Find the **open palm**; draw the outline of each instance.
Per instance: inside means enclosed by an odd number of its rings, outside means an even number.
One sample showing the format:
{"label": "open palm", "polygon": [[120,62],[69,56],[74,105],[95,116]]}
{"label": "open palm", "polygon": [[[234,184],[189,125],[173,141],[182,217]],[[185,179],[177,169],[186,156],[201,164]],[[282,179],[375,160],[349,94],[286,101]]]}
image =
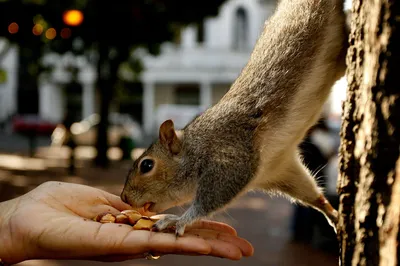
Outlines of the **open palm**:
{"label": "open palm", "polygon": [[21,197],[13,201],[13,211],[8,221],[12,240],[11,258],[17,262],[28,259],[84,259],[108,261],[118,261],[136,258],[143,258],[146,252],[151,252],[158,255],[169,254],[177,254],[206,255],[224,257],[235,260],[253,254],[253,248],[247,241],[236,236],[236,231],[231,227],[225,224],[209,221],[201,221],[189,227],[187,231],[183,237],[176,238],[174,234],[137,230],[133,230],[131,226],[123,224],[103,224],[91,221],[98,213],[109,212],[116,214],[123,210],[130,209],[130,206],[122,202],[119,197],[101,190],[81,185],[58,182],[47,182]]}

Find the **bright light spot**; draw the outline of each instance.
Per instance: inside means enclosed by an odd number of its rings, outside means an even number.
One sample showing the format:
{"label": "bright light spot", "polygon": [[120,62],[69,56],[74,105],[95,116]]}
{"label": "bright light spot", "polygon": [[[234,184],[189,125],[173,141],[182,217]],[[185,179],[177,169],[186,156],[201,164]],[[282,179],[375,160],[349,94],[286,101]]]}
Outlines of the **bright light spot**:
{"label": "bright light spot", "polygon": [[56,36],[56,30],[53,28],[49,28],[46,32],[45,34],[46,38],[51,40],[55,38]]}
{"label": "bright light spot", "polygon": [[75,149],[75,154],[77,159],[94,159],[97,155],[97,151],[95,147],[87,146],[80,146]]}
{"label": "bright light spot", "polygon": [[80,25],[83,21],[84,17],[82,12],[78,10],[69,10],[65,12],[64,11],[63,18],[64,23],[70,26],[76,26]]}
{"label": "bright light spot", "polygon": [[352,6],[352,0],[346,0],[344,4],[344,10],[350,10]]}
{"label": "bright light spot", "polygon": [[27,158],[14,155],[0,155],[0,167],[7,169],[12,169],[33,170],[45,170],[46,168],[45,162],[41,159],[31,158]]}
{"label": "bright light spot", "polygon": [[100,121],[100,115],[98,114],[94,114],[90,115],[87,119],[87,121],[88,121],[93,125],[98,124]]}
{"label": "bright light spot", "polygon": [[120,160],[122,157],[122,153],[121,149],[120,149],[116,147],[112,147],[108,149],[107,153],[107,157],[111,160]]}
{"label": "bright light spot", "polygon": [[133,151],[131,153],[131,157],[135,160],[141,156],[145,150],[146,149],[140,148],[135,148],[137,149],[133,149]]}
{"label": "bright light spot", "polygon": [[340,116],[342,112],[342,102],[346,100],[347,86],[347,81],[345,76],[344,76],[336,82],[332,88],[331,99],[331,108],[330,112],[336,115]]}
{"label": "bright light spot", "polygon": [[37,36],[41,35],[43,32],[43,26],[41,24],[38,24],[34,25],[34,26],[32,30],[32,33]]}
{"label": "bright light spot", "polygon": [[84,131],[88,131],[89,130],[91,126],[90,122],[83,120],[85,121],[80,122],[82,126]]}
{"label": "bright light spot", "polygon": [[77,123],[74,123],[72,124],[70,129],[72,134],[77,135],[82,133],[83,131],[83,127],[81,123],[75,122]]}
{"label": "bright light spot", "polygon": [[66,137],[65,135],[66,133],[64,128],[62,127],[57,127],[53,132],[51,136],[52,141],[52,145],[62,145],[63,142],[65,137]]}
{"label": "bright light spot", "polygon": [[89,130],[90,128],[90,123],[87,121],[83,121],[81,122],[77,122],[72,124],[70,129],[72,134],[77,135],[81,134]]}
{"label": "bright light spot", "polygon": [[19,25],[16,23],[15,22],[11,23],[8,27],[8,30],[10,34],[16,34],[19,30]]}
{"label": "bright light spot", "polygon": [[61,160],[67,159],[69,158],[70,150],[67,146],[59,146],[57,147],[53,146],[50,146],[46,147],[38,147],[37,150],[36,155],[37,157],[46,159],[46,165],[50,167],[57,165],[57,164],[61,161],[57,159],[63,159]]}
{"label": "bright light spot", "polygon": [[71,30],[68,28],[64,28],[62,29],[60,34],[63,39],[67,39],[70,38],[71,34]]}

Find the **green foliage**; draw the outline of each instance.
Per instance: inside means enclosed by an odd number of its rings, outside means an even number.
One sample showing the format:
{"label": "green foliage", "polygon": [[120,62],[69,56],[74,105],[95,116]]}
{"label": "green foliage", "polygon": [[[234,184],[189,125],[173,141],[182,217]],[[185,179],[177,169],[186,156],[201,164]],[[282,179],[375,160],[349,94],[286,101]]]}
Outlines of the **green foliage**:
{"label": "green foliage", "polygon": [[5,70],[1,68],[0,69],[0,84],[6,83],[7,81],[7,74],[6,70]]}
{"label": "green foliage", "polygon": [[[134,46],[144,46],[152,53],[158,53],[160,44],[165,41],[173,40],[180,26],[193,22],[201,21],[207,15],[215,15],[219,7],[224,0],[204,1],[164,0],[116,0],[112,1],[100,0],[1,0],[0,5],[0,36],[4,36],[17,43],[26,42],[39,42],[64,52],[71,49],[74,36],[82,38],[87,48],[98,42],[104,42],[119,49]],[[70,27],[64,24],[62,17],[63,13],[70,9],[77,9],[82,11],[84,15],[84,22],[77,27]],[[45,31],[51,27],[56,29],[57,35],[52,41],[45,37]],[[8,25],[13,22],[17,22],[19,26],[19,32],[11,35],[8,31]],[[43,26],[43,33],[37,36],[32,33],[32,29],[36,22]],[[60,35],[61,29],[69,27],[72,33],[71,38],[63,39]]]}
{"label": "green foliage", "polygon": [[[203,1],[165,0],[116,0],[112,1],[100,0],[1,0],[0,4],[0,36],[4,36],[13,42],[39,48],[34,51],[39,59],[43,51],[49,49],[61,53],[74,50],[73,41],[78,37],[82,40],[84,45],[83,50],[101,45],[105,45],[118,51],[119,61],[127,60],[131,47],[144,47],[152,54],[159,54],[161,43],[168,41],[177,41],[181,27],[189,23],[202,21],[206,15],[215,15],[219,7],[224,0]],[[66,25],[63,21],[63,13],[71,9],[77,9],[83,11],[84,19],[81,25],[75,27]],[[135,60],[129,63],[134,71],[142,71],[142,65]],[[18,24],[18,32],[13,34],[9,33],[8,26],[14,22]],[[57,33],[54,39],[47,38],[46,31],[53,27]],[[71,31],[71,36],[63,39],[60,33],[66,28]],[[33,30],[34,25],[39,25],[41,33],[34,35]]]}

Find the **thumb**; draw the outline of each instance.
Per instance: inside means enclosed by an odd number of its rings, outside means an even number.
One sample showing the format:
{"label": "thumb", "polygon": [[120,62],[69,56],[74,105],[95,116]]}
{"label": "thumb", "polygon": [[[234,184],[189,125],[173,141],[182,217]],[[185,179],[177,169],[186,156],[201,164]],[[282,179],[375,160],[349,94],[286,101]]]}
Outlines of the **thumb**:
{"label": "thumb", "polygon": [[110,205],[116,209],[120,210],[118,211],[129,210],[133,208],[128,204],[122,201],[120,197],[113,194],[109,193],[105,191],[102,191],[102,193],[105,198],[110,204]]}

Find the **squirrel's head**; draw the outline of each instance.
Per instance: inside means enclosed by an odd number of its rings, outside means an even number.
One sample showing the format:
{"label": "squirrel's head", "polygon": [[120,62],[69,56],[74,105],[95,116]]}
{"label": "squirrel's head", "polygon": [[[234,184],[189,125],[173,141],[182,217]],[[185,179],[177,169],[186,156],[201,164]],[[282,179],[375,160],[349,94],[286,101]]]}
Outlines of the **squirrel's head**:
{"label": "squirrel's head", "polygon": [[181,204],[189,200],[192,193],[188,192],[188,184],[184,182],[179,182],[176,178],[176,172],[179,166],[181,155],[183,132],[174,130],[174,123],[170,120],[166,120],[160,127],[158,140],[153,143],[134,163],[129,173],[123,190],[121,195],[121,199],[135,208],[140,208],[144,207],[145,211],[156,212],[160,212],[171,207]]}

